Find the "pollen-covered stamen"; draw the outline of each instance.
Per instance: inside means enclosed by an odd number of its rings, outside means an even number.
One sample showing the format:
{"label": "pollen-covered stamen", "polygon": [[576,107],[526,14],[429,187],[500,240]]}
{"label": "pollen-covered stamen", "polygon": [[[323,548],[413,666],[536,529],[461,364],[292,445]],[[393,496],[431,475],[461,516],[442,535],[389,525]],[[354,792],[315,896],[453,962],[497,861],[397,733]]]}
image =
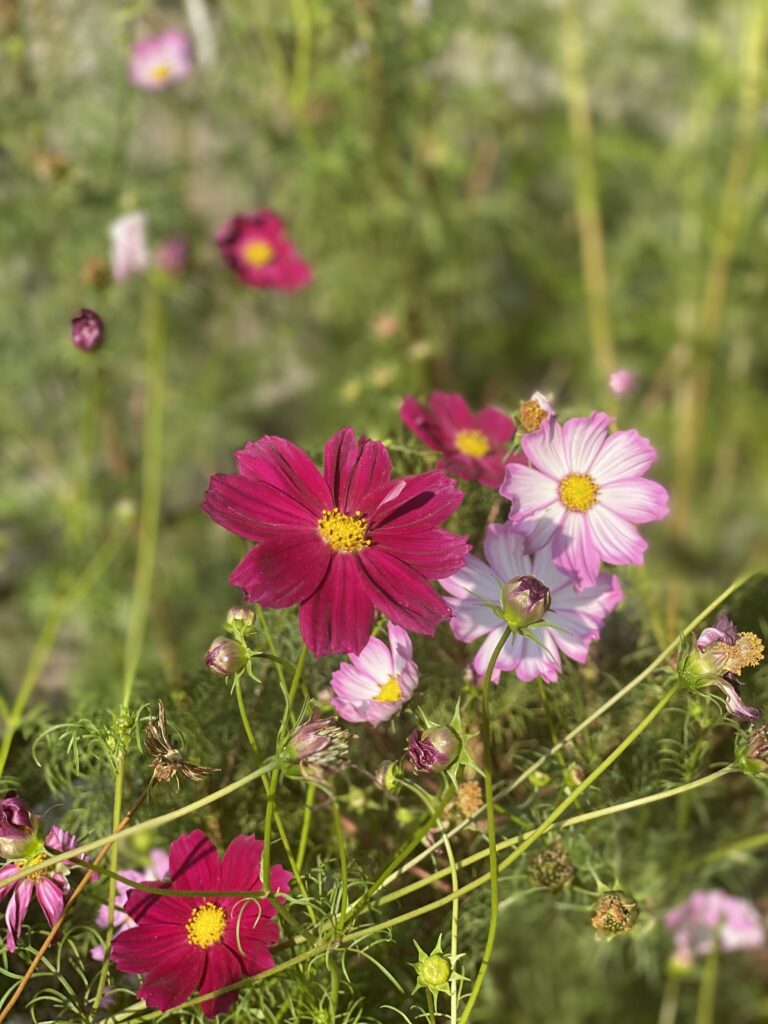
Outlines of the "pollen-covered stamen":
{"label": "pollen-covered stamen", "polygon": [[[33,866],[47,859],[48,855],[46,852],[42,852],[22,862],[22,866],[26,868],[27,867]],[[28,881],[33,882],[38,882],[48,873],[43,869],[42,871],[34,872],[27,876]]]}
{"label": "pollen-covered stamen", "polygon": [[377,702],[394,702],[402,700],[402,693],[397,676],[391,676],[381,687],[378,694],[373,699]]}
{"label": "pollen-covered stamen", "polygon": [[530,433],[538,430],[544,420],[548,415],[546,410],[534,399],[520,402],[520,408],[519,415],[521,425],[526,432]]}
{"label": "pollen-covered stamen", "polygon": [[352,516],[342,512],[336,507],[332,510],[324,509],[321,516],[317,521],[319,534],[326,543],[335,551],[353,553],[361,550],[365,547],[370,546],[371,542],[367,535],[367,520],[358,510]]}
{"label": "pollen-covered stamen", "polygon": [[243,260],[249,265],[257,268],[262,267],[268,264],[273,260],[275,253],[274,247],[268,242],[262,239],[255,239],[245,244],[242,249],[241,254]]}
{"label": "pollen-covered stamen", "polygon": [[590,475],[573,473],[568,475],[560,481],[559,490],[560,499],[569,510],[582,512],[589,511],[597,502],[599,488]]}
{"label": "pollen-covered stamen", "polygon": [[185,926],[189,943],[202,948],[207,948],[219,942],[225,931],[227,922],[226,912],[219,906],[209,901],[194,909]]}
{"label": "pollen-covered stamen", "polygon": [[477,458],[481,458],[488,454],[491,449],[491,444],[488,438],[482,431],[474,429],[465,429],[457,432],[454,439],[454,443],[457,451],[466,456]]}
{"label": "pollen-covered stamen", "polygon": [[761,639],[751,632],[739,632],[735,644],[731,645],[721,641],[711,645],[707,650],[708,654],[714,656],[718,669],[740,675],[742,670],[747,667],[755,667],[762,662],[764,655],[764,645]]}

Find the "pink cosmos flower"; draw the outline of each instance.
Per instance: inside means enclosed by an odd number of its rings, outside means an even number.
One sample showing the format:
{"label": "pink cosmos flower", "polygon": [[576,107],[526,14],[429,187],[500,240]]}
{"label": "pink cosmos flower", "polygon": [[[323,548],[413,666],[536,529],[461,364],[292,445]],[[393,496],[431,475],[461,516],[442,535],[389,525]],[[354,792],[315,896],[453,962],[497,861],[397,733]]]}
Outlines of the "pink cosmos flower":
{"label": "pink cosmos flower", "polygon": [[300,630],[313,654],[360,653],[371,633],[376,608],[402,628],[432,635],[438,623],[451,616],[448,607],[426,581],[451,575],[463,564],[468,547],[466,539],[439,528],[461,502],[463,495],[443,473],[437,471],[391,480],[391,461],[383,443],[356,437],[350,427],[338,431],[326,444],[323,475],[303,451],[283,438],[267,436],[236,453],[239,473],[213,475],[202,508],[216,523],[256,544],[231,575],[230,582],[244,589],[247,600],[269,607],[300,605]]}
{"label": "pink cosmos flower", "polygon": [[695,958],[708,956],[717,946],[723,953],[762,947],[766,941],[765,927],[760,912],[751,901],[730,894],[719,888],[693,891],[687,899],[664,914],[664,925],[672,934],[675,948],[673,958],[683,965],[690,965]]}
{"label": "pink cosmos flower", "polygon": [[181,236],[171,236],[160,243],[155,249],[154,258],[155,265],[171,275],[176,275],[182,273],[186,266],[188,258],[188,247],[186,239]]}
{"label": "pink cosmos flower", "polygon": [[474,481],[496,489],[504,478],[504,467],[510,456],[506,449],[516,430],[513,420],[501,411],[491,407],[487,407],[473,414],[462,395],[437,391],[431,395],[426,408],[409,395],[402,403],[400,414],[405,425],[427,446],[444,454],[439,464],[446,471],[466,480]]}
{"label": "pink cosmos flower", "polygon": [[[135,882],[146,883],[161,882],[169,873],[169,858],[167,852],[158,848],[150,850],[150,867],[143,871],[128,869],[120,872],[123,876]],[[136,927],[136,923],[125,911],[126,900],[133,889],[127,882],[116,881],[115,909],[113,917],[114,937],[131,928]],[[109,905],[105,903],[99,907],[95,922],[99,928],[107,929],[109,920]],[[104,946],[98,945],[91,948],[91,956],[94,960],[104,961]]]}
{"label": "pink cosmos flower", "polygon": [[231,219],[217,232],[216,240],[225,261],[238,275],[242,281],[253,287],[286,290],[296,290],[308,284],[312,277],[311,268],[300,256],[290,240],[283,233],[283,221],[271,210],[262,210],[255,213],[238,215]]}
{"label": "pink cosmos flower", "polygon": [[150,259],[146,233],[146,217],[142,211],[133,211],[117,218],[109,225],[110,257],[111,272],[114,281],[120,282],[133,275],[143,273],[149,266]]}
{"label": "pink cosmos flower", "polygon": [[617,396],[622,397],[629,395],[635,390],[636,384],[636,378],[632,371],[625,368],[620,368],[609,375],[608,385],[611,391]]}
{"label": "pink cosmos flower", "polygon": [[51,927],[58,921],[64,906],[64,897],[69,891],[67,862],[61,862],[53,867],[26,877],[14,883],[3,886],[2,881],[21,869],[43,861],[53,852],[62,852],[73,849],[78,845],[74,836],[54,825],[46,837],[44,847],[39,841],[34,853],[6,864],[0,870],[0,901],[10,892],[11,896],[6,909],[7,936],[6,941],[8,951],[15,952],[33,893],[40,905]]}
{"label": "pink cosmos flower", "polygon": [[172,29],[143,39],[135,43],[132,49],[130,64],[130,79],[137,88],[147,91],[161,91],[190,76],[194,70],[190,41],[186,33]]}
{"label": "pink cosmos flower", "polygon": [[735,625],[726,614],[721,613],[713,626],[704,629],[696,642],[696,650],[686,661],[685,674],[694,689],[713,687],[720,690],[730,713],[745,721],[755,722],[761,715],[761,711],[757,708],[746,705],[736,688],[742,684],[740,677],[742,670],[747,667],[756,667],[763,660],[764,650],[763,642],[753,632],[738,632]]}
{"label": "pink cosmos flower", "polygon": [[531,576],[549,588],[551,603],[544,620],[554,628],[536,627],[537,642],[513,633],[502,649],[493,673],[493,681],[498,682],[501,672],[513,670],[520,680],[529,681],[539,676],[546,682],[555,682],[562,671],[561,652],[581,664],[586,663],[590,643],[597,639],[606,616],[615,609],[623,596],[618,578],[601,572],[590,587],[576,591],[572,581],[553,564],[551,548],[543,548],[530,555],[524,553],[523,540],[512,523],[489,525],[484,538],[483,549],[488,564],[473,555],[469,556],[465,567],[448,578],[441,580],[441,585],[453,596],[447,599],[454,613],[450,625],[456,638],[467,644],[481,637],[486,638],[474,657],[473,668],[478,677],[484,675],[496,645],[500,642],[506,623],[500,616],[502,608],[502,589],[509,581],[522,576]]}
{"label": "pink cosmos flower", "polygon": [[342,718],[350,722],[367,722],[376,725],[388,720],[400,711],[406,701],[410,699],[418,683],[418,668],[412,657],[412,643],[407,631],[392,623],[388,623],[388,645],[376,637],[371,637],[358,655],[350,655],[350,662],[342,664],[331,678],[331,686],[334,692],[331,702]]}
{"label": "pink cosmos flower", "polygon": [[[263,886],[260,876],[263,842],[252,836],[239,835],[231,842],[221,860],[212,842],[200,829],[179,837],[170,845],[168,895],[162,896],[132,890],[124,907],[136,927],[124,928],[113,944],[111,956],[120,971],[145,975],[137,994],[150,1006],[165,1011],[187,1000],[196,989],[203,995],[269,969],[275,962],[267,947],[279,940],[279,925],[272,919],[277,912],[269,900],[255,898]],[[202,1002],[203,1013],[212,1018],[232,1007],[239,995],[236,990]],[[288,892],[291,874],[276,864],[270,870],[270,884],[273,892]],[[194,897],[173,895],[174,890],[206,890],[208,895]],[[242,891],[255,894],[247,897],[214,895],[219,891]]]}
{"label": "pink cosmos flower", "polygon": [[500,493],[511,501],[510,521],[525,536],[528,553],[551,544],[555,566],[572,576],[578,589],[593,585],[599,575],[601,559],[612,564],[641,564],[647,544],[633,524],[661,519],[668,513],[666,488],[642,476],[657,456],[653,446],[634,430],[607,433],[612,420],[604,413],[593,412],[589,417],[572,419],[561,425],[551,417],[539,430],[522,438],[522,449],[531,465],[508,464]]}

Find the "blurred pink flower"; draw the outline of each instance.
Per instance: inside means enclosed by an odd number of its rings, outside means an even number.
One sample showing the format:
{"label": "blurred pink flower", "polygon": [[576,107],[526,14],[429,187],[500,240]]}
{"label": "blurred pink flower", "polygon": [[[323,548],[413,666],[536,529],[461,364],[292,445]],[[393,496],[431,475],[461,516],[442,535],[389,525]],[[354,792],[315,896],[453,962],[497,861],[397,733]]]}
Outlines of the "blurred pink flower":
{"label": "blurred pink flower", "polygon": [[598,638],[605,619],[624,597],[618,578],[601,572],[590,587],[576,591],[572,580],[553,565],[551,548],[546,547],[528,555],[524,554],[523,539],[511,523],[488,526],[482,545],[487,563],[472,555],[468,556],[465,567],[439,582],[452,595],[446,601],[454,612],[449,624],[457,639],[466,643],[485,637],[473,660],[473,669],[478,676],[483,676],[507,623],[502,618],[502,590],[509,581],[522,576],[532,576],[550,590],[550,606],[545,615],[545,625],[535,628],[538,643],[513,632],[500,652],[493,674],[493,681],[498,682],[501,672],[512,671],[524,682],[540,676],[546,682],[555,682],[562,671],[561,652],[582,665],[586,662],[590,644]]}
{"label": "blurred pink flower", "polygon": [[130,79],[137,88],[147,91],[161,91],[190,76],[194,69],[190,41],[186,34],[178,30],[172,29],[147,37],[135,43],[132,49],[130,63]]}
{"label": "blurred pink flower", "polygon": [[98,349],[103,342],[104,326],[101,317],[95,312],[86,308],[82,308],[77,316],[71,319],[71,337],[72,343],[75,347],[88,352]]}
{"label": "blurred pink flower", "polygon": [[332,674],[331,684],[334,694],[331,703],[343,719],[350,722],[367,722],[376,725],[393,717],[411,697],[418,683],[419,673],[412,656],[412,643],[407,631],[392,623],[388,623],[388,645],[376,637],[371,637],[359,655],[349,655],[349,661]]}
{"label": "blurred pink flower", "polygon": [[514,421],[504,413],[492,407],[486,407],[474,414],[461,394],[437,391],[432,393],[425,407],[409,395],[404,399],[400,411],[403,423],[427,446],[444,454],[438,465],[447,472],[466,480],[474,481],[496,489],[504,479],[504,466],[511,457],[506,450],[516,430]]}
{"label": "blurred pink flower", "polygon": [[109,224],[110,258],[112,277],[117,282],[123,281],[132,275],[142,273],[147,270],[150,260],[147,239],[146,215],[140,211],[134,211],[120,216]]}
{"label": "blurred pink flower", "polygon": [[188,244],[183,236],[172,236],[159,243],[155,250],[154,257],[155,265],[172,275],[180,274],[186,267],[188,256]]}
{"label": "blurred pink flower", "polygon": [[522,437],[522,450],[531,465],[508,464],[500,493],[511,501],[510,522],[525,536],[528,553],[551,544],[555,565],[574,579],[577,589],[593,585],[600,571],[601,559],[611,564],[642,564],[647,544],[633,524],[662,519],[667,513],[668,493],[663,486],[642,476],[657,456],[651,444],[634,430],[607,433],[612,419],[603,412],[594,412],[588,417],[571,419],[562,425],[550,417],[540,430]]}
{"label": "blurred pink flower", "polygon": [[225,261],[238,275],[242,281],[253,287],[286,290],[296,290],[308,284],[312,277],[311,268],[300,256],[290,240],[283,233],[284,223],[273,211],[263,210],[256,213],[237,215],[225,224],[217,233],[216,240]]}
{"label": "blurred pink flower", "polygon": [[[127,869],[119,873],[135,882],[147,883],[160,882],[169,874],[169,855],[159,847],[150,851],[150,867],[142,871]],[[128,929],[136,927],[136,923],[125,913],[125,906],[129,895],[135,889],[126,883],[118,880],[116,884],[115,909],[113,919],[115,937]],[[107,929],[109,916],[109,905],[105,903],[99,907],[95,922],[99,928]],[[104,961],[104,946],[98,945],[90,949],[93,960]]]}
{"label": "blurred pink flower", "polygon": [[633,372],[625,368],[621,368],[610,374],[608,383],[611,391],[616,395],[622,397],[628,395],[634,391],[636,386],[636,378]]}
{"label": "blurred pink flower", "polygon": [[690,965],[694,959],[706,956],[716,948],[726,952],[759,948],[766,944],[765,928],[760,912],[751,901],[732,895],[720,888],[694,890],[687,899],[668,911],[663,918],[665,927],[672,933],[674,944],[674,958],[683,965]]}

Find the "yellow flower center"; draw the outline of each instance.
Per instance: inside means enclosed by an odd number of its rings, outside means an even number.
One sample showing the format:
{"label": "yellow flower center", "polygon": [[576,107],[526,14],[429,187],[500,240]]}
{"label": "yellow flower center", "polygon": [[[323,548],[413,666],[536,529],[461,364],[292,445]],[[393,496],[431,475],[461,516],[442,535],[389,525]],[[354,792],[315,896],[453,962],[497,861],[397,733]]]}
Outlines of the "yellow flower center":
{"label": "yellow flower center", "polygon": [[560,481],[559,489],[560,499],[569,510],[584,512],[589,510],[596,504],[599,488],[593,479],[588,474],[570,474]]}
{"label": "yellow flower center", "polygon": [[762,662],[764,655],[764,644],[753,632],[742,632],[738,634],[735,645],[730,645],[720,642],[713,644],[709,650],[722,658],[718,662],[721,671],[728,671],[740,676],[742,668],[755,667]]}
{"label": "yellow flower center", "polygon": [[473,429],[461,430],[456,433],[454,441],[456,449],[462,454],[470,457],[481,458],[487,454],[491,448],[491,444],[488,438],[482,431]]}
{"label": "yellow flower center", "polygon": [[[48,855],[45,851],[23,862],[22,867],[28,867],[33,866],[47,859]],[[27,877],[30,882],[36,882],[45,877],[47,871],[43,870],[44,871],[34,872]]]}
{"label": "yellow flower center", "polygon": [[274,257],[275,253],[274,247],[267,241],[261,239],[257,239],[246,243],[243,247],[241,253],[243,260],[251,266],[256,267],[262,267],[270,263]]}
{"label": "yellow flower center", "polygon": [[520,423],[524,430],[529,433],[538,430],[547,415],[547,411],[539,405],[535,399],[520,402]]}
{"label": "yellow flower center", "polygon": [[337,506],[332,510],[323,510],[322,515],[317,521],[319,534],[325,542],[335,551],[356,552],[365,547],[370,546],[371,542],[367,537],[367,521],[358,510],[352,515],[340,512]]}
{"label": "yellow flower center", "polygon": [[402,699],[402,693],[397,676],[391,676],[381,687],[379,692],[373,699],[378,702],[394,702]]}
{"label": "yellow flower center", "polygon": [[219,942],[226,928],[227,920],[225,911],[217,905],[209,901],[194,909],[187,922],[186,929],[189,943],[202,948],[207,948]]}
{"label": "yellow flower center", "polygon": [[151,68],[150,75],[152,79],[158,82],[166,81],[170,77],[172,69],[168,63],[158,63]]}

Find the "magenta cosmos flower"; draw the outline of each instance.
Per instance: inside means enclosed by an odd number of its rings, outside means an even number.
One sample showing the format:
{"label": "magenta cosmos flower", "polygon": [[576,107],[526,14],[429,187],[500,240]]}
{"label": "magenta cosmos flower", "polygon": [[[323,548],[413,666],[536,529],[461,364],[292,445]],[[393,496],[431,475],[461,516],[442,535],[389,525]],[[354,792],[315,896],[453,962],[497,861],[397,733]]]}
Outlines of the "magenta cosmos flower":
{"label": "magenta cosmos flower", "polygon": [[69,891],[67,862],[61,862],[51,868],[37,872],[9,885],[2,885],[4,880],[22,869],[43,861],[52,854],[73,849],[78,845],[74,836],[55,825],[50,830],[43,843],[33,834],[24,855],[0,868],[0,901],[10,892],[11,896],[6,909],[7,937],[6,942],[9,952],[15,952],[32,897],[36,897],[51,928],[57,922],[63,910],[65,897]]}
{"label": "magenta cosmos flower", "polygon": [[524,553],[522,538],[511,523],[488,526],[483,545],[487,563],[472,555],[468,557],[466,566],[449,578],[441,580],[441,584],[452,596],[447,600],[454,613],[450,625],[456,638],[467,643],[486,637],[473,659],[474,672],[479,676],[484,675],[494,650],[501,639],[506,623],[502,618],[502,590],[509,581],[521,577],[532,577],[549,589],[551,602],[542,627],[535,627],[539,643],[513,632],[499,654],[492,680],[497,683],[502,671],[512,671],[524,682],[540,676],[546,682],[555,682],[562,671],[561,652],[581,664],[586,662],[589,646],[598,637],[606,616],[613,611],[623,596],[619,581],[607,573],[599,574],[593,585],[580,591],[574,590],[573,581],[553,564],[551,550],[544,547],[530,556]]}
{"label": "magenta cosmos flower", "polygon": [[684,901],[668,911],[664,916],[664,925],[672,934],[675,947],[673,957],[682,965],[690,965],[694,959],[706,956],[717,948],[724,952],[731,952],[762,947],[766,940],[765,927],[759,910],[751,901],[730,894],[719,888],[696,890]]}
{"label": "magenta cosmos flower", "polygon": [[313,654],[360,653],[371,633],[376,608],[405,629],[432,635],[437,625],[451,616],[448,607],[426,581],[450,575],[463,565],[468,546],[465,539],[438,527],[459,505],[463,496],[454,483],[439,471],[391,480],[391,461],[384,444],[361,437],[358,441],[350,427],[337,432],[326,444],[323,475],[303,451],[283,438],[267,436],[236,453],[239,474],[213,475],[202,507],[216,523],[256,544],[231,575],[230,581],[243,589],[248,600],[271,608],[300,604],[300,630]]}
{"label": "magenta cosmos flower", "polygon": [[412,656],[412,643],[407,631],[392,623],[388,623],[388,644],[375,637],[370,638],[359,655],[350,655],[350,662],[341,665],[331,678],[331,686],[334,692],[331,702],[342,718],[350,722],[367,722],[376,725],[388,720],[400,711],[406,701],[410,699],[418,683],[419,673]]}
{"label": "magenta cosmos flower", "polygon": [[516,430],[513,420],[501,411],[488,406],[474,414],[461,395],[437,391],[432,394],[426,407],[409,396],[403,401],[400,412],[404,424],[427,446],[444,454],[439,465],[448,472],[468,481],[477,481],[489,487],[498,488],[504,477],[504,467],[511,455],[505,450]]}
{"label": "magenta cosmos flower", "polygon": [[633,524],[662,519],[667,513],[668,494],[663,486],[642,476],[657,456],[653,446],[634,430],[607,433],[612,419],[603,413],[593,412],[589,417],[572,419],[561,425],[551,417],[538,431],[522,438],[522,449],[531,465],[508,464],[500,493],[511,501],[510,522],[525,536],[528,553],[551,544],[555,565],[574,578],[577,588],[593,586],[599,574],[601,559],[611,564],[641,564],[647,544]]}
{"label": "magenta cosmos flower", "polygon": [[[150,884],[162,881],[169,873],[169,858],[167,852],[158,848],[150,850],[150,865],[148,869],[141,871],[130,869],[122,870],[121,874],[132,881]],[[136,927],[136,923],[125,911],[126,902],[133,889],[128,883],[118,880],[116,883],[115,908],[113,917],[114,937],[131,928]],[[99,907],[95,921],[98,928],[107,929],[109,920],[109,904],[105,903]],[[104,946],[98,945],[90,949],[93,960],[104,961]]]}
{"label": "magenta cosmos flower", "polygon": [[147,91],[158,91],[163,90],[187,78],[193,73],[194,68],[189,37],[185,33],[172,29],[143,39],[135,43],[132,49],[130,63],[130,79],[137,88]]}
{"label": "magenta cosmos flower", "polygon": [[283,233],[284,223],[273,211],[263,210],[256,213],[237,215],[225,224],[217,233],[216,240],[225,261],[238,275],[243,282],[254,287],[284,290],[296,290],[308,284],[312,277],[311,268],[300,256],[290,240]]}
{"label": "magenta cosmos flower", "polygon": [[[111,956],[120,971],[145,975],[137,994],[151,1006],[165,1011],[187,1000],[196,989],[203,995],[269,969],[275,964],[268,947],[279,939],[279,926],[272,919],[277,912],[269,900],[246,896],[217,896],[216,891],[258,892],[263,888],[260,876],[263,842],[244,834],[233,839],[221,860],[212,842],[200,829],[179,837],[170,845],[168,895],[160,896],[135,890],[129,896],[124,907],[136,926],[122,931],[113,944]],[[229,1009],[238,1000],[237,990],[202,1002],[203,1012],[210,1018]],[[270,870],[270,883],[273,892],[288,892],[291,874],[276,864]],[[204,890],[209,894],[197,897],[173,896],[173,890]]]}

